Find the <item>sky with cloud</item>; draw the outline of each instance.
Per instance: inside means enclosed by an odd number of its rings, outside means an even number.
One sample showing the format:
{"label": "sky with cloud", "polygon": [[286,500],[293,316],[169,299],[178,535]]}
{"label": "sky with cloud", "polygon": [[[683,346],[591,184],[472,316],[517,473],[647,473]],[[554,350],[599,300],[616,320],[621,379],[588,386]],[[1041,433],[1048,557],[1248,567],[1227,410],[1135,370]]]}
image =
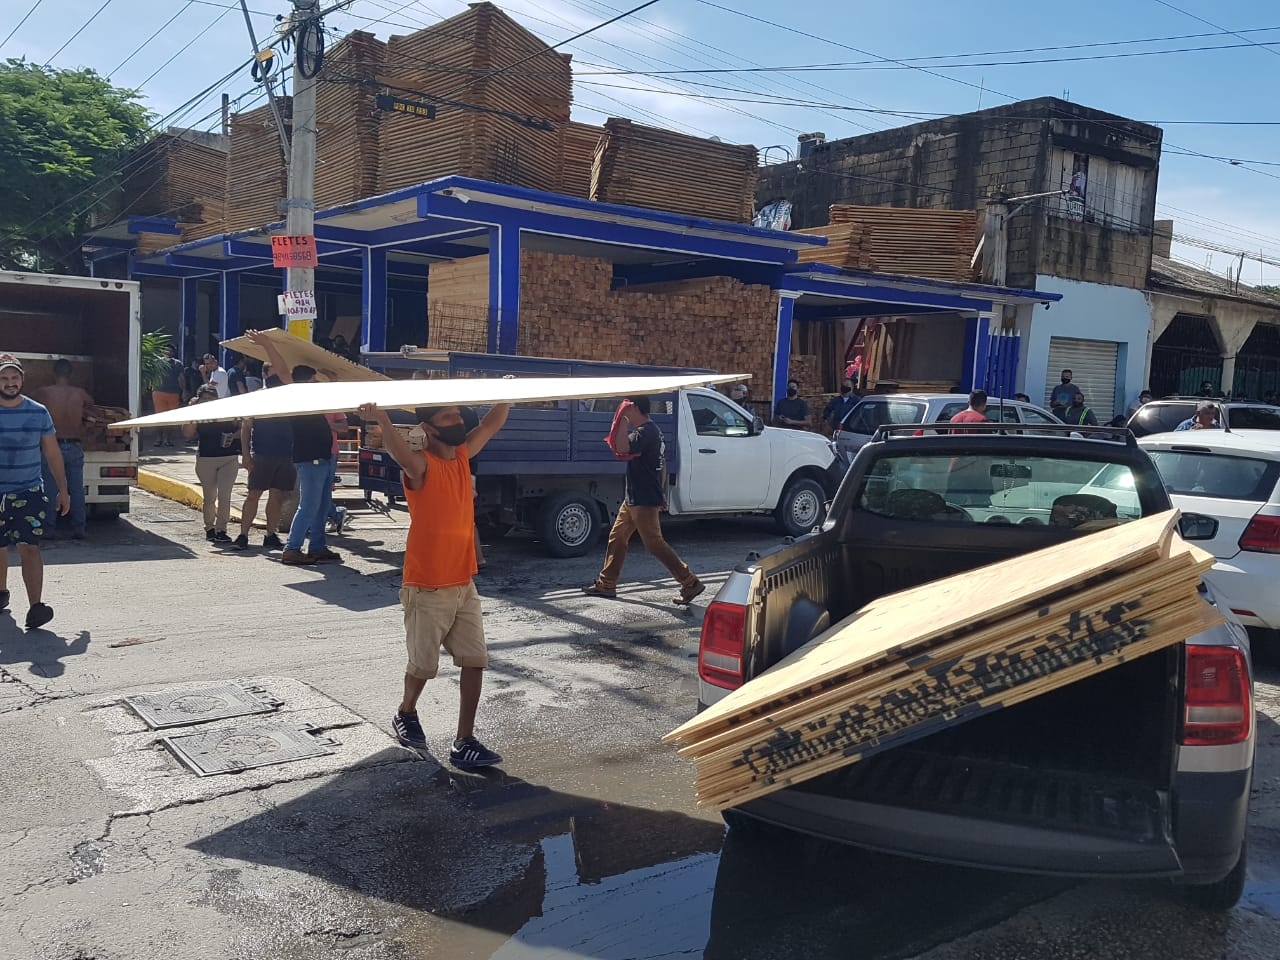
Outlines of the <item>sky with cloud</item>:
{"label": "sky with cloud", "polygon": [[[852,0],[663,0],[562,47],[575,64],[575,118],[596,123],[612,115],[768,149],[768,157],[782,160],[800,132],[821,131],[833,139],[1047,94],[1161,126],[1165,131],[1157,214],[1176,221],[1176,256],[1220,273],[1238,262],[1235,251],[1247,251],[1243,281],[1280,283],[1280,111],[1272,104],[1280,67],[1280,9],[1262,0],[1083,0],[1067,5],[1034,4],[1021,0],[915,0],[910,5]],[[5,0],[0,5],[0,56],[66,67],[91,66],[121,86],[139,89],[156,115],[177,125],[216,130],[224,91],[243,109],[262,101],[243,63],[251,51],[245,20],[237,0]],[[325,21],[334,37],[359,28],[386,37],[411,32],[466,10],[463,0],[356,0]],[[497,4],[549,43],[558,44],[638,5],[640,0],[507,0]],[[285,0],[247,0],[258,40],[271,36],[277,15],[289,12]]]}

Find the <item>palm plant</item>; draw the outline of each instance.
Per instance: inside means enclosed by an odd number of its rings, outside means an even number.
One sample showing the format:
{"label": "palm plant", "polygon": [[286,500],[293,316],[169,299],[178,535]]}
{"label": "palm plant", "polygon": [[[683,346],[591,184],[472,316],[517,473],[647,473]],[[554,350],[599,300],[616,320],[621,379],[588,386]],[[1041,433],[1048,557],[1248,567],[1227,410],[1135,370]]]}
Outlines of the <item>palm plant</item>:
{"label": "palm plant", "polygon": [[142,388],[146,396],[160,386],[166,372],[164,348],[172,345],[171,335],[161,331],[153,331],[142,334],[140,347]]}

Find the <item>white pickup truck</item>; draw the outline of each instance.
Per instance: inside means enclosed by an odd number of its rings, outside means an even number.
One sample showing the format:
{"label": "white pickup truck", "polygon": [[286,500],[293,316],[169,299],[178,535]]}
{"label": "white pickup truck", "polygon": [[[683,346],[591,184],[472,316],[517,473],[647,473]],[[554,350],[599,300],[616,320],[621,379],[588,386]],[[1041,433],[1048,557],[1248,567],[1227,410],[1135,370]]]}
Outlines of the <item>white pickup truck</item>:
{"label": "white pickup truck", "polygon": [[[781,532],[799,537],[821,524],[841,474],[831,442],[816,433],[770,427],[714,389],[694,388],[652,398],[652,418],[663,432],[669,473],[669,515],[685,517],[761,514],[774,515]],[[581,556],[591,551],[611,522],[624,494],[625,463],[616,459],[604,443],[618,399],[514,406],[506,425],[473,463],[477,481],[477,520],[503,531],[518,527],[531,531],[554,557]],[[670,368],[530,358],[453,354],[448,361],[449,375],[501,375],[508,373],[582,375],[675,372]],[[403,496],[398,467],[384,450],[363,446],[360,453],[360,483],[368,498],[380,491],[393,503]]]}

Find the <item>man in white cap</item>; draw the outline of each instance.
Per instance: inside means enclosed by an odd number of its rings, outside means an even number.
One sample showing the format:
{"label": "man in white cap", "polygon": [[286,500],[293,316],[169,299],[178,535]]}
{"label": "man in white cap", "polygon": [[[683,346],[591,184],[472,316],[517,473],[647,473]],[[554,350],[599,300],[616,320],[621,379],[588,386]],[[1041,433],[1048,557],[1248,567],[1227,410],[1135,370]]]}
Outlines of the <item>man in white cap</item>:
{"label": "man in white cap", "polygon": [[42,459],[47,462],[57,486],[56,509],[59,515],[67,516],[70,506],[64,464],[56,438],[53,420],[47,408],[22,394],[24,371],[18,359],[10,354],[0,354],[0,612],[8,608],[10,595],[7,585],[9,545],[17,548],[30,607],[25,622],[26,629],[39,629],[53,618],[53,610],[42,601],[43,563],[39,545],[51,520],[48,501],[43,486]]}

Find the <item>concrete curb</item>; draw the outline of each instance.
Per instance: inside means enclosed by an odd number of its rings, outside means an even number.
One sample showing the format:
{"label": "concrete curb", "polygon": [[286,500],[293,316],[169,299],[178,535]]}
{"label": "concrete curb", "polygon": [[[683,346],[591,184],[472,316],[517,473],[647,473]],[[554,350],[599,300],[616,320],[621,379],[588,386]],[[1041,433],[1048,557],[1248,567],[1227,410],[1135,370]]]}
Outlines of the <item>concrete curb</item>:
{"label": "concrete curb", "polygon": [[[143,489],[169,500],[189,506],[197,510],[202,510],[204,501],[202,489],[198,486],[158,473],[144,469],[138,469],[138,485]],[[238,524],[241,519],[241,511],[233,506],[230,517]]]}

